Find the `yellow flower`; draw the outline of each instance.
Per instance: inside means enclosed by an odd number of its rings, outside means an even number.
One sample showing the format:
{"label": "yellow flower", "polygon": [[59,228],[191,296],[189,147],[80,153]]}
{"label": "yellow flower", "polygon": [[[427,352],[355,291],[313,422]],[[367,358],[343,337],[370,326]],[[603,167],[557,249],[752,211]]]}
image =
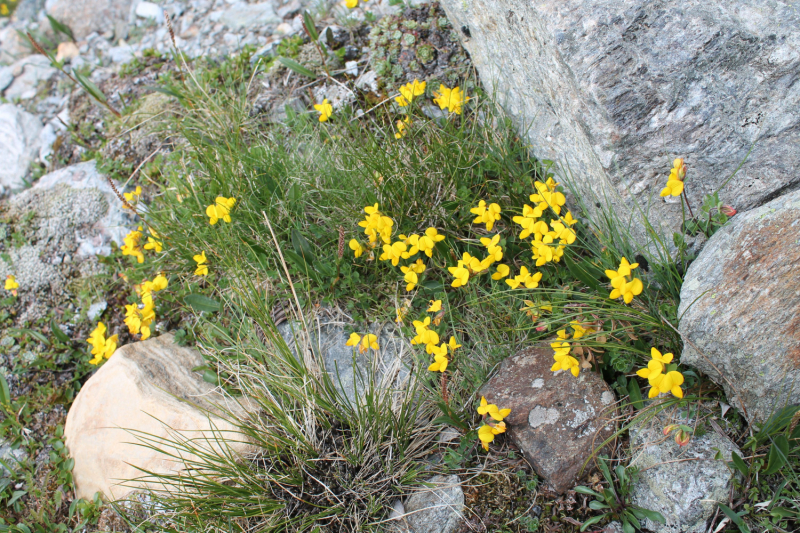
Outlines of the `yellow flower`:
{"label": "yellow flower", "polygon": [[523,214],[520,216],[515,216],[511,219],[523,228],[523,230],[520,235],[521,240],[527,238],[530,234],[534,232],[534,226],[537,222],[537,218],[541,217],[543,213],[542,209],[532,207],[526,204],[523,208]]}
{"label": "yellow flower", "polygon": [[425,253],[428,257],[432,257],[432,252],[436,243],[445,239],[445,236],[438,234],[437,228],[429,227],[419,239],[418,245],[419,251]]}
{"label": "yellow flower", "polygon": [[665,188],[661,191],[660,196],[665,197],[670,195],[676,197],[681,195],[684,189],[684,184],[683,180],[686,173],[686,167],[682,158],[676,158],[673,163],[673,168],[672,168]]}
{"label": "yellow flower", "polygon": [[[447,368],[449,361],[446,355],[434,354],[434,362],[428,368],[429,371],[434,371],[445,372]],[[446,348],[445,351],[446,354]]]}
{"label": "yellow flower", "polygon": [[123,238],[124,244],[120,248],[123,255],[130,255],[136,257],[138,263],[144,263],[144,256],[139,244],[142,234],[142,229],[140,226],[138,229],[130,232]]}
{"label": "yellow flower", "polygon": [[330,117],[332,115],[333,109],[331,105],[326,98],[322,103],[314,105],[315,110],[320,113],[319,122],[326,122]]}
{"label": "yellow flower", "polygon": [[151,228],[148,228],[149,233],[153,236],[148,236],[148,242],[142,247],[146,250],[155,250],[155,252],[161,252],[163,248],[163,243],[155,239],[159,238],[158,234]]}
{"label": "yellow flower", "polygon": [[447,345],[451,352],[451,353],[455,353],[456,349],[461,347],[462,345],[458,344],[454,336],[451,336],[449,341]]}
{"label": "yellow flower", "polygon": [[370,348],[374,350],[378,350],[379,346],[377,342],[377,336],[373,334],[365,334],[361,340],[359,348],[359,352],[364,353]]}
{"label": "yellow flower", "polygon": [[432,313],[439,312],[442,308],[442,301],[440,300],[430,300],[430,306],[427,310],[427,312]]}
{"label": "yellow flower", "polygon": [[650,380],[651,377],[655,377],[661,374],[666,369],[661,362],[657,360],[650,360],[647,367],[637,370],[636,374],[640,377]]}
{"label": "yellow flower", "polygon": [[8,274],[5,283],[5,290],[9,291],[15,296],[17,296],[17,289],[20,287],[14,275]]}
{"label": "yellow flower", "polygon": [[498,280],[502,279],[506,277],[510,274],[510,267],[504,264],[502,264],[497,266],[496,273],[491,276],[493,280]]}
{"label": "yellow flower", "polygon": [[423,344],[425,345],[438,344],[440,340],[438,334],[434,331],[429,329],[428,327],[431,322],[431,317],[425,317],[424,321],[412,321],[417,335],[411,340],[411,345]]}
{"label": "yellow flower", "polygon": [[480,200],[478,207],[472,208],[470,212],[477,215],[473,222],[474,224],[485,223],[487,231],[491,231],[495,221],[500,220],[501,207],[495,203],[489,204],[488,207],[484,200]]}
{"label": "yellow flower", "polygon": [[562,329],[557,331],[557,336],[558,340],[550,344],[554,351],[556,357],[569,355],[571,349],[569,342],[566,342],[568,338],[566,331]]}
{"label": "yellow flower", "polygon": [[156,292],[165,289],[168,285],[168,280],[163,274],[159,274],[151,281],[145,280],[141,285],[141,294]]}
{"label": "yellow flower", "polygon": [[[413,234],[407,237],[402,234],[397,237],[407,246],[407,250],[402,254],[402,259],[407,259],[418,253],[419,249],[419,235]],[[421,271],[417,273],[421,273]]]}
{"label": "yellow flower", "polygon": [[515,289],[522,285],[529,289],[538,287],[539,282],[542,277],[542,272],[536,272],[536,274],[531,275],[527,268],[524,265],[520,270],[520,274],[511,279],[507,279],[506,282],[512,289]]}
{"label": "yellow flower", "polygon": [[451,285],[455,288],[463,286],[467,284],[469,279],[469,270],[465,265],[463,260],[459,260],[456,267],[448,267],[448,270],[455,278]]}
{"label": "yellow flower", "polygon": [[566,216],[562,217],[562,221],[567,225],[571,226],[578,222],[577,221],[577,220],[573,218],[573,217],[570,211],[567,211]]}
{"label": "yellow flower", "polygon": [[382,261],[387,260],[391,261],[393,266],[397,266],[404,252],[406,252],[407,248],[406,244],[402,241],[397,241],[392,244],[383,244],[383,253],[378,259]]}
{"label": "yellow flower", "polygon": [[358,346],[361,340],[361,336],[354,332],[352,333],[351,333],[349,338],[347,342],[346,341],[346,346]]}
{"label": "yellow flower", "polygon": [[679,372],[675,371],[671,371],[664,374],[658,374],[650,377],[648,380],[651,386],[651,388],[648,396],[652,398],[662,393],[672,393],[676,398],[683,398],[683,392],[680,386],[684,383],[684,376]]}
{"label": "yellow flower", "polygon": [[563,224],[559,221],[554,220],[549,223],[553,230],[551,233],[553,236],[553,238],[558,238],[562,244],[572,244],[576,240],[576,236],[575,231],[571,228]]}
{"label": "yellow flower", "polygon": [[554,358],[557,362],[551,367],[551,371],[566,370],[570,371],[576,378],[579,374],[580,370],[580,366],[577,360],[573,357],[568,355],[560,356],[555,355]]}
{"label": "yellow flower", "polygon": [[195,275],[204,276],[208,274],[209,270],[207,263],[207,259],[204,251],[202,251],[201,254],[193,256],[193,260],[197,263],[197,267],[195,271]]}
{"label": "yellow flower", "polygon": [[138,200],[142,192],[142,187],[137,185],[134,191],[127,193],[123,193],[123,195],[127,202],[133,202],[136,200]]}
{"label": "yellow flower", "polygon": [[349,246],[354,252],[355,257],[357,258],[361,256],[364,252],[364,247],[355,239],[351,239],[349,242]]}
{"label": "yellow flower", "polygon": [[91,333],[86,342],[92,346],[91,354],[95,356],[89,362],[94,365],[98,365],[104,358],[109,359],[116,350],[118,342],[118,335],[113,335],[105,339],[106,327],[102,322],[99,322],[95,329]]}
{"label": "yellow flower", "polygon": [[400,308],[396,308],[396,318],[395,322],[399,324],[403,323],[404,319],[408,312],[408,307],[404,306]]}
{"label": "yellow flower", "polygon": [[0,15],[4,16],[8,16],[10,13],[10,11],[7,5],[5,4],[0,4]]}
{"label": "yellow flower", "polygon": [[459,87],[457,87],[450,89],[445,86],[440,84],[439,92],[434,92],[434,101],[442,110],[446,108],[451,112],[458,114],[461,114],[463,104],[467,102],[470,99],[464,95]]}
{"label": "yellow flower", "polygon": [[537,208],[543,212],[549,207],[557,214],[560,214],[561,208],[566,202],[564,194],[556,191],[557,184],[552,178],[548,178],[545,183],[538,181],[534,183],[537,193],[530,195],[530,201],[538,204]]}
{"label": "yellow flower", "polygon": [[478,429],[478,435],[484,449],[484,450],[488,451],[489,447],[488,445],[492,442],[497,434],[503,433],[507,430],[504,422],[499,422],[493,426],[488,424],[487,424]]}
{"label": "yellow flower", "polygon": [[508,408],[504,409],[499,409],[497,405],[493,404],[489,404],[482,395],[480,405],[477,409],[478,414],[483,415],[487,415],[487,414],[497,421],[500,422],[511,413],[511,409]]}
{"label": "yellow flower", "polygon": [[419,82],[416,78],[412,83],[408,83],[399,88],[400,96],[396,97],[395,99],[400,106],[404,107],[410,104],[414,97],[424,94],[426,86],[426,82]]}
{"label": "yellow flower", "polygon": [[[356,8],[358,6],[359,0],[345,0],[345,4],[347,8],[352,9]],[[365,1],[367,0],[362,0]]]}
{"label": "yellow flower", "polygon": [[227,198],[219,196],[215,200],[215,204],[209,205],[206,209],[206,213],[209,218],[209,223],[214,226],[221,218],[224,222],[231,223],[230,211],[236,203],[235,197]]}
{"label": "yellow flower", "polygon": [[407,125],[410,125],[410,117],[407,116],[404,120],[398,120],[396,123],[397,132],[395,134],[395,139],[400,139],[404,137],[408,133],[407,129]]}
{"label": "yellow flower", "polygon": [[572,320],[570,324],[574,331],[573,335],[573,339],[577,340],[584,336],[584,335],[589,334],[595,331],[592,327],[584,328],[580,322],[576,320]]}
{"label": "yellow flower", "polygon": [[663,354],[662,356],[661,352],[654,347],[651,347],[651,359],[661,362],[665,369],[672,361],[675,356],[671,353]]}
{"label": "yellow flower", "polygon": [[634,296],[641,294],[643,287],[641,280],[632,276],[632,271],[638,267],[638,263],[630,264],[624,256],[617,271],[611,270],[606,270],[605,274],[610,278],[613,289],[609,296],[610,299],[616,299],[622,297],[626,304],[630,303]]}
{"label": "yellow flower", "polygon": [[426,267],[419,258],[417,262],[407,266],[402,266],[401,270],[405,275],[404,280],[407,284],[406,290],[409,291],[413,290],[418,282],[418,275],[425,271]]}
{"label": "yellow flower", "polygon": [[486,247],[489,255],[494,261],[498,261],[502,260],[503,256],[503,250],[499,245],[500,235],[498,234],[491,238],[485,237],[480,239],[481,244]]}

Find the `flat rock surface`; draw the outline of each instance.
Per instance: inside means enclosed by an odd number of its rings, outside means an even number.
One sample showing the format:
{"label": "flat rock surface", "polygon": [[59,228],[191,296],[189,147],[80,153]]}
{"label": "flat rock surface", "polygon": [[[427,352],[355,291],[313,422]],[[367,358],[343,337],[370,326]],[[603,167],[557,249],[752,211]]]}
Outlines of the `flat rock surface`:
{"label": "flat rock surface", "polygon": [[[741,457],[741,452],[733,442],[710,427],[705,427],[706,433],[699,437],[693,436],[688,445],[680,447],[671,436],[663,436],[663,428],[670,424],[694,425],[694,420],[690,420],[671,410],[659,414],[641,426],[631,429],[632,465],[640,468],[637,481],[632,488],[631,500],[634,504],[661,513],[667,524],[661,524],[646,520],[644,525],[647,530],[656,533],[701,533],[706,531],[706,522],[715,511],[719,502],[728,502],[733,481],[731,470],[726,463],[731,460],[731,452],[736,451]],[[718,451],[722,453],[723,460],[715,460]]]}
{"label": "flat rock surface", "polygon": [[[786,1],[712,0],[540,0],[496,0],[489,2],[442,0],[442,4],[467,49],[487,91],[493,94],[527,134],[534,155],[563,163],[591,209],[594,195],[601,202],[607,194],[622,219],[635,214],[634,199],[650,210],[649,220],[670,236],[681,224],[681,207],[675,197],[666,202],[659,197],[674,157],[684,157],[688,166],[687,193],[693,205],[701,205],[703,196],[719,188],[742,164],[735,178],[722,189],[720,199],[740,210],[756,207],[800,182],[797,164],[800,156],[800,85],[794,82],[800,65],[800,12],[795,3]],[[646,200],[655,194],[652,206]]]}
{"label": "flat rock surface", "polygon": [[84,39],[93,32],[102,33],[113,31],[117,39],[125,38],[133,4],[136,0],[51,0],[47,5],[47,13],[70,28],[77,39]]}
{"label": "flat rock surface", "polygon": [[[174,344],[172,334],[166,334],[159,337],[122,346],[84,385],[68,413],[65,428],[65,441],[75,465],[73,472],[77,497],[91,499],[98,490],[113,500],[123,498],[142,483],[119,484],[143,475],[136,467],[159,473],[171,473],[184,469],[180,461],[137,444],[137,437],[130,430],[160,438],[169,438],[173,430],[183,437],[196,440],[194,445],[207,448],[209,444],[204,439],[213,439],[212,428],[215,435],[226,435],[235,440],[243,440],[232,424],[215,416],[210,419],[205,410],[216,411],[216,406],[221,405],[235,413],[244,414],[237,404],[227,401],[192,368],[203,364],[203,358],[197,351]],[[243,443],[230,443],[231,452],[245,454],[251,447]],[[169,451],[168,444],[161,447]]]}
{"label": "flat rock surface", "polygon": [[454,533],[464,521],[464,496],[459,477],[455,475],[446,476],[438,475],[424,482],[432,486],[421,488],[405,501],[403,517],[399,519],[394,531],[398,533]]}
{"label": "flat rock surface", "polygon": [[0,109],[0,152],[2,156],[2,164],[0,164],[0,186],[4,192],[19,189],[24,186],[24,179],[27,175],[31,164],[38,156],[40,145],[39,136],[43,126],[39,118],[27,112],[12,104],[1,104]]}
{"label": "flat rock surface", "polygon": [[553,351],[550,347],[527,349],[505,360],[495,376],[484,387],[480,393],[501,409],[510,408],[512,413],[505,419],[510,426],[509,435],[525,455],[537,474],[549,482],[557,492],[563,492],[573,487],[583,465],[594,449],[613,433],[613,423],[609,422],[613,414],[614,394],[602,378],[594,372],[582,371],[577,379],[567,372],[552,373]]}
{"label": "flat rock surface", "polygon": [[57,72],[51,65],[49,59],[42,55],[35,54],[21,59],[11,66],[12,73],[15,77],[3,93],[6,99],[11,100],[19,99],[22,100],[27,100],[36,96],[40,82],[47,80]]}
{"label": "flat rock surface", "polygon": [[800,266],[800,190],[787,194],[757,209],[738,215],[711,237],[699,256],[689,267],[681,290],[680,329],[686,340],[682,357],[682,363],[696,367],[724,387],[729,400],[747,415],[749,422],[762,422],[784,405],[800,403]]}

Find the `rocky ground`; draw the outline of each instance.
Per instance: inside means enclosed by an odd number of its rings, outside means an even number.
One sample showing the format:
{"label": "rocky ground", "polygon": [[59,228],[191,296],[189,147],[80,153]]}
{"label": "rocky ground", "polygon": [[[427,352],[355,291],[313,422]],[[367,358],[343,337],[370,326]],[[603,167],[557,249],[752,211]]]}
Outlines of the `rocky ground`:
{"label": "rocky ground", "polygon": [[[461,40],[471,36],[468,26],[454,27],[438,4],[373,0],[351,10],[341,2],[211,0],[147,2],[125,0],[47,1],[48,20],[43,0],[0,1],[14,10],[0,21],[0,195],[0,279],[13,274],[20,288],[0,301],[0,370],[8,384],[8,407],[0,415],[0,457],[10,468],[0,468],[0,531],[16,523],[36,524],[43,531],[133,531],[86,486],[113,493],[109,479],[131,473],[95,465],[101,452],[85,427],[125,423],[125,410],[157,401],[174,428],[205,429],[199,413],[141,384],[160,371],[159,382],[177,396],[207,394],[216,379],[198,352],[188,349],[191,313],[177,304],[154,324],[157,339],[134,344],[117,311],[133,301],[121,284],[132,266],[118,249],[126,233],[138,226],[155,186],[126,208],[119,196],[139,185],[162,183],[166,173],[185,173],[174,156],[187,142],[169,124],[181,112],[169,89],[191,72],[202,72],[221,88],[238,61],[255,74],[246,91],[247,113],[258,125],[282,124],[327,98],[335,110],[349,108],[357,118],[395,97],[399,86],[414,79],[476,89],[478,81]],[[640,423],[627,437],[616,432],[642,406],[625,379],[607,383],[598,372],[565,383],[565,373],[553,374],[551,348],[532,347],[505,360],[481,392],[491,402],[512,408],[512,433],[497,438],[502,447],[489,470],[479,463],[459,464],[467,447],[451,427],[438,434],[427,462],[459,473],[431,477],[429,490],[394,500],[391,527],[410,532],[525,531],[577,531],[597,510],[588,494],[574,491],[575,479],[599,492],[610,483],[595,469],[586,477],[581,469],[599,447],[613,458],[629,457],[642,474],[631,481],[616,473],[617,490],[629,492],[630,504],[661,512],[668,525],[642,518],[644,528],[658,532],[705,531],[707,523],[721,531],[736,524],[713,503],[749,505],[735,493],[774,490],[780,482],[751,480],[732,460],[747,445],[763,461],[769,441],[747,440],[747,421],[763,423],[776,406],[764,402],[776,389],[796,395],[791,371],[777,372],[752,336],[733,330],[729,349],[705,336],[716,327],[704,321],[740,322],[742,314],[707,312],[700,306],[687,310],[697,328],[681,324],[681,333],[697,342],[684,359],[714,378],[697,386],[713,391],[687,409],[677,408]],[[779,316],[753,317],[754,326],[779,330],[795,352],[796,275],[782,265],[796,264],[795,254],[769,264],[773,275],[756,272],[745,259],[768,256],[768,243],[797,241],[797,224],[785,226],[777,238],[767,227],[785,214],[796,219],[797,192],[736,220],[707,244],[714,255],[702,257],[688,271],[685,302],[725,285],[724,298],[760,309],[771,305],[764,294],[782,293]],[[87,390],[67,421],[75,397],[96,369],[89,364],[85,340],[99,319],[119,335],[119,354],[100,371],[113,377]],[[341,377],[355,375],[342,325],[349,319],[324,309],[314,314],[327,363],[342,368]],[[383,344],[397,349],[376,374],[401,382],[404,341],[391,328],[375,330]],[[748,354],[727,360],[724,353],[751,341],[759,358],[761,383],[747,383]],[[664,428],[677,423],[695,428],[691,447],[684,449]],[[108,100],[104,107],[67,77],[85,76]],[[302,26],[307,9],[328,52],[323,55]],[[742,270],[715,271],[711,265],[727,264],[731,257],[746,263]],[[26,32],[63,67],[63,73],[23,37]],[[114,443],[118,467],[131,453],[119,438]],[[437,105],[423,104],[421,112],[434,121],[444,115]],[[763,290],[736,291],[736,280],[746,278]],[[730,364],[737,387],[714,373]],[[363,389],[340,384],[349,400],[356,402]],[[755,509],[784,529],[786,516],[767,515],[764,506]],[[312,73],[306,77],[277,58],[288,58]],[[790,413],[779,430],[789,433],[797,426]],[[602,521],[602,531],[621,531],[618,522]],[[144,500],[129,516],[152,512]],[[280,331],[290,345],[293,338],[287,320]],[[715,276],[712,281],[697,273],[700,265]],[[794,498],[798,487],[782,485]],[[125,397],[109,398],[118,390],[128,391]],[[73,480],[85,487],[76,495]],[[712,357],[700,360],[699,348]]]}

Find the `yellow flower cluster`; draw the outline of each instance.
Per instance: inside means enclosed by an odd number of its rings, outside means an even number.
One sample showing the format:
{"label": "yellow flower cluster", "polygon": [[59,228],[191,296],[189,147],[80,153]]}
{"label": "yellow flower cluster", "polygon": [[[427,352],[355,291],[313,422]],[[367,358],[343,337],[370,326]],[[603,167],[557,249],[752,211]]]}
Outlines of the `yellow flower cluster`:
{"label": "yellow flower cluster", "polygon": [[404,107],[408,106],[416,96],[420,96],[424,94],[426,87],[426,82],[420,82],[415,78],[412,83],[408,83],[399,88],[400,96],[395,97],[395,100],[399,106]]}
{"label": "yellow flower cluster", "polygon": [[138,263],[144,263],[144,255],[140,246],[140,242],[142,235],[143,228],[139,225],[138,229],[130,232],[124,237],[124,244],[120,248],[123,255],[128,255],[136,257]]}
{"label": "yellow flower cluster", "polygon": [[491,231],[494,225],[495,221],[500,220],[501,207],[496,203],[486,204],[485,200],[480,200],[478,206],[469,211],[477,216],[472,223],[476,224],[486,223],[486,231]]}
{"label": "yellow flower cluster", "polygon": [[377,336],[373,334],[365,334],[363,337],[354,332],[350,336],[346,344],[348,346],[358,346],[359,353],[364,353],[369,349],[378,350],[379,346],[377,342]]}
{"label": "yellow flower cluster", "polygon": [[148,232],[151,234],[148,237],[148,241],[144,244],[143,248],[146,250],[152,250],[158,253],[163,250],[163,243],[156,239],[159,239],[159,237],[155,230],[152,229],[152,227],[148,227]]}
{"label": "yellow flower cluster", "polygon": [[550,344],[554,351],[554,358],[555,362],[551,369],[554,372],[561,370],[569,370],[576,378],[579,374],[580,366],[576,358],[570,355],[571,351],[571,347],[568,341],[569,337],[564,329],[557,331],[558,340]]}
{"label": "yellow flower cluster", "polygon": [[661,191],[660,195],[661,197],[672,196],[678,197],[683,193],[684,187],[684,179],[686,172],[686,166],[682,158],[676,158],[673,163],[673,167],[670,172],[665,188]]}
{"label": "yellow flower cluster", "polygon": [[613,289],[609,296],[610,299],[616,299],[622,297],[625,303],[628,304],[632,301],[633,297],[641,294],[644,285],[640,279],[633,277],[632,271],[640,265],[637,263],[630,264],[624,256],[621,260],[618,270],[606,270],[605,273],[609,278]]}
{"label": "yellow flower cluster", "polygon": [[421,259],[417,259],[417,261],[407,266],[401,266],[401,270],[404,274],[404,280],[407,284],[406,289],[409,292],[413,290],[418,282],[418,276],[424,272],[426,268],[426,266]]}
{"label": "yellow flower cluster", "polygon": [[684,383],[684,377],[679,371],[667,371],[667,367],[672,361],[674,357],[672,353],[662,354],[655,347],[651,347],[651,358],[647,367],[637,371],[637,375],[648,380],[651,387],[649,394],[649,398],[655,397],[663,393],[670,393],[679,398],[683,398],[683,392],[680,386]]}
{"label": "yellow flower cluster", "polygon": [[230,211],[234,206],[236,202],[235,197],[227,198],[220,196],[215,199],[215,204],[207,206],[206,210],[206,214],[209,218],[210,225],[214,225],[221,219],[227,223],[231,223]]}
{"label": "yellow flower cluster", "polygon": [[521,285],[528,289],[537,288],[542,277],[542,273],[538,272],[531,274],[525,266],[522,266],[520,270],[520,274],[511,279],[507,279],[506,282],[513,290],[521,286]]}
{"label": "yellow flower cluster", "polygon": [[396,123],[397,132],[395,134],[395,139],[400,139],[404,137],[408,132],[407,126],[411,126],[411,120],[408,115],[404,120],[398,120]]}
{"label": "yellow flower cluster", "polygon": [[[370,244],[375,244],[379,238],[388,245],[391,241],[392,228],[394,223],[392,219],[383,215],[379,210],[379,204],[376,203],[372,206],[368,206],[363,209],[366,214],[364,221],[359,222],[359,226],[364,227],[364,232],[367,236]],[[352,241],[349,246],[354,249]],[[356,256],[360,256],[359,252]]]}
{"label": "yellow flower cluster", "polygon": [[16,280],[15,276],[8,274],[5,283],[5,290],[10,291],[12,295],[17,296],[17,289],[19,288],[19,284]]}
{"label": "yellow flower cluster", "polygon": [[94,365],[98,365],[105,359],[109,359],[116,350],[118,342],[118,335],[115,334],[107,338],[105,336],[107,329],[103,322],[99,322],[95,329],[91,332],[90,336],[87,340],[87,343],[92,346],[91,353],[94,357],[88,362]]}
{"label": "yellow flower cluster", "polygon": [[560,215],[562,206],[567,202],[563,193],[557,191],[558,184],[550,176],[544,183],[540,181],[534,183],[537,192],[529,196],[530,201],[536,204],[535,207],[524,205],[522,215],[513,217],[513,221],[523,228],[519,238],[525,239],[533,235],[531,244],[532,257],[536,262],[537,267],[552,262],[559,262],[564,252],[565,246],[574,243],[576,236],[572,226],[577,222],[568,210],[563,217],[549,222],[540,219],[549,207],[556,215]]}
{"label": "yellow flower cluster", "polygon": [[503,420],[511,413],[511,409],[499,409],[497,405],[488,403],[482,395],[480,405],[477,409],[477,412],[484,417],[485,424],[479,428],[478,435],[484,450],[488,451],[490,443],[494,440],[495,436],[505,432],[507,428]]}
{"label": "yellow flower cluster", "polygon": [[160,274],[151,281],[144,281],[137,289],[141,297],[141,304],[130,304],[125,306],[126,310],[126,317],[124,321],[132,335],[141,334],[141,340],[145,340],[150,337],[151,333],[150,326],[155,319],[153,293],[157,292],[164,289],[168,286],[168,279],[164,276]]}

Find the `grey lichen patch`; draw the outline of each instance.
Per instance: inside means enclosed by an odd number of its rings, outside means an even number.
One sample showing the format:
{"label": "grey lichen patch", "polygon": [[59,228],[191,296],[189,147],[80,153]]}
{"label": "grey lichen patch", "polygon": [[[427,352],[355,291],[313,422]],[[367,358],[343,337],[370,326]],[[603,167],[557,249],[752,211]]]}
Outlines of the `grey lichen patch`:
{"label": "grey lichen patch", "polygon": [[536,428],[545,424],[553,424],[558,421],[560,414],[558,410],[553,408],[546,408],[541,406],[537,406],[529,412],[528,423],[531,428]]}
{"label": "grey lichen patch", "polygon": [[534,380],[533,380],[531,384],[532,389],[533,388],[542,388],[544,385],[544,381],[542,378],[538,378]]}
{"label": "grey lichen patch", "polygon": [[609,391],[605,391],[601,396],[601,403],[605,406],[610,405],[613,401],[614,403],[615,398],[613,393]]}

